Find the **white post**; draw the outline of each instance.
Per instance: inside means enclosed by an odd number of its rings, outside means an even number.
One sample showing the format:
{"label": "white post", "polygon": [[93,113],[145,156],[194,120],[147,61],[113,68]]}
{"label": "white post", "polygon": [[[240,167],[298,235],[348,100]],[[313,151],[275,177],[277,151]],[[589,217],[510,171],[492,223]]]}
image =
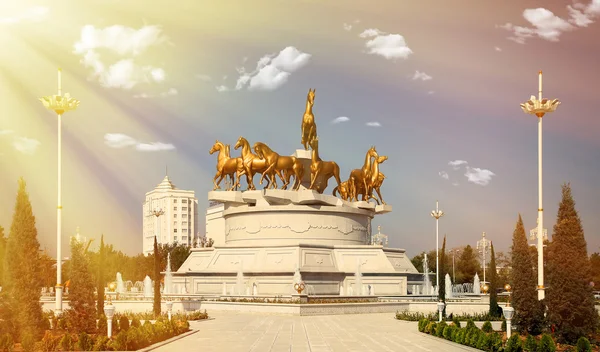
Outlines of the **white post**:
{"label": "white post", "polygon": [[[538,119],[538,190],[539,194],[538,205],[538,219],[539,219],[537,232],[538,236],[538,300],[542,300],[545,298],[543,264],[543,240],[544,236],[543,227],[543,212],[542,169],[542,118],[541,115]],[[542,100],[542,73],[540,70],[539,75],[539,100]]]}
{"label": "white post", "polygon": [[[483,245],[483,271],[484,285],[486,282],[486,243],[484,240]],[[485,237],[485,233],[484,231],[484,235]]]}
{"label": "white post", "polygon": [[104,306],[104,311],[107,321],[107,336],[109,339],[112,335],[112,319],[114,315],[115,307],[110,302]]}
{"label": "white post", "polygon": [[435,210],[431,212],[431,216],[435,218],[436,220],[436,286],[439,291],[439,218],[443,216],[444,212],[440,210],[439,209],[439,203],[440,202],[436,201],[436,210]]}
{"label": "white post", "polygon": [[453,283],[455,283],[455,252],[453,249]]}
{"label": "white post", "polygon": [[506,320],[506,326],[507,338],[510,338],[512,329],[512,325],[511,321],[514,314],[514,308],[509,306],[507,306],[502,308],[504,316]]}
{"label": "white post", "polygon": [[167,301],[166,304],[168,314],[168,318],[170,322],[172,316],[172,312],[173,302],[171,301]]}
{"label": "white post", "polygon": [[[57,233],[57,250],[56,254],[57,258],[57,263],[56,267],[57,273],[57,280],[55,296],[55,310],[59,315],[62,311],[62,272],[61,274],[62,266],[62,220],[62,191],[61,187],[62,175],[61,171],[62,163],[61,151],[62,137],[62,123],[61,114],[57,114],[58,119],[57,126],[58,131],[57,154]],[[62,92],[61,85],[61,70],[59,67],[58,72],[58,96],[61,96]]]}

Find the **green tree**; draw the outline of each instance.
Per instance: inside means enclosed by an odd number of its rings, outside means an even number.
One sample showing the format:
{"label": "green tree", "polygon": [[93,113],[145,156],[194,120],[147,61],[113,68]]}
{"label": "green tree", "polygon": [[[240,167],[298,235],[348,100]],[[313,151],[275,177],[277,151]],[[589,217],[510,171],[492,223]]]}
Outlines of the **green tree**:
{"label": "green tree", "polygon": [[161,280],[160,267],[160,254],[158,250],[158,246],[156,236],[154,238],[154,245],[153,249],[154,259],[154,293],[153,310],[155,317],[160,316],[161,312],[161,301],[160,284]]}
{"label": "green tree", "polygon": [[1,225],[0,228],[0,288],[3,284],[4,268],[5,257],[6,239],[4,233],[4,229]]}
{"label": "green tree", "polygon": [[[445,289],[445,276],[447,272],[446,259],[446,236],[444,236],[443,244],[439,255],[440,267],[439,276],[438,299],[446,302],[445,298],[446,294]],[[446,314],[446,306],[444,306],[443,315],[444,317]]]}
{"label": "green tree", "polygon": [[568,342],[575,343],[580,336],[585,336],[595,331],[599,322],[598,315],[595,310],[592,289],[589,283],[592,279],[590,262],[587,253],[587,247],[581,222],[575,207],[575,202],[572,196],[570,184],[563,184],[562,189],[562,199],[559,205],[557,220],[553,230],[553,235],[551,245],[551,255],[547,263],[548,269],[547,279],[548,283],[547,298],[549,322],[555,326],[559,337]]}
{"label": "green tree", "polygon": [[518,219],[513,235],[512,250],[512,269],[511,273],[512,299],[515,311],[514,323],[520,332],[529,332],[530,334],[537,335],[541,332],[544,320],[542,304],[538,301],[536,287],[536,278],[534,272],[524,227],[520,213]]}
{"label": "green tree", "polygon": [[497,296],[498,279],[495,254],[493,243],[491,243],[490,261],[488,269],[487,277],[489,281],[490,307],[490,315],[496,317],[501,315],[501,311],[498,305]]}
{"label": "green tree", "polygon": [[12,222],[6,245],[5,268],[5,286],[2,293],[7,292],[6,298],[10,301],[11,310],[15,312],[13,324],[15,329],[13,333],[16,337],[20,337],[24,334],[31,333],[36,339],[41,337],[42,330],[45,326],[40,301],[42,282],[40,275],[39,245],[35,220],[24,179],[20,178]]}
{"label": "green tree", "polygon": [[43,287],[52,287],[55,285],[56,275],[56,266],[55,268],[56,263],[54,259],[44,252],[40,256],[40,274],[42,281]]}
{"label": "green tree", "polygon": [[480,267],[480,265],[476,255],[470,245],[467,245],[461,254],[456,266],[457,276],[457,281],[460,283],[473,283],[474,277],[478,271]]}
{"label": "green tree", "polygon": [[102,315],[104,310],[104,301],[106,280],[105,267],[105,261],[104,257],[105,253],[103,234],[101,238],[99,250],[97,258],[98,258],[96,279],[97,283],[97,312],[98,316]]}
{"label": "green tree", "polygon": [[593,253],[590,257],[592,279],[596,287],[600,287],[600,254],[598,253]]}
{"label": "green tree", "polygon": [[71,264],[70,268],[71,272],[69,298],[70,296],[70,310],[69,314],[70,322],[77,332],[82,332],[93,333],[96,329],[96,303],[94,297],[94,283],[89,270],[88,263],[88,259],[84,250],[84,244],[72,238],[70,243],[71,247]]}

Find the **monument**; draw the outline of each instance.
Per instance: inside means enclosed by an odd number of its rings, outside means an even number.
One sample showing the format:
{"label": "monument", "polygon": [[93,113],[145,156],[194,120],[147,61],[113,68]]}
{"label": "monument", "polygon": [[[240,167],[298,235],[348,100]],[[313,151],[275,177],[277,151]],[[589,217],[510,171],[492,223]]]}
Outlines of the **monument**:
{"label": "monument", "polygon": [[[336,162],[321,160],[315,119],[312,111],[316,90],[309,90],[302,122],[302,148],[290,156],[278,154],[261,141],[252,146],[241,135],[234,146],[235,150],[241,149],[241,157],[230,157],[230,146],[216,140],[209,153],[218,152],[214,189],[207,195],[212,205],[207,211],[207,233],[214,241],[213,247],[193,248],[190,255],[178,271],[173,273],[172,285],[176,288],[191,281],[191,294],[210,294],[219,295],[227,292],[228,287],[236,287],[235,293],[239,296],[243,292],[254,295],[290,295],[297,276],[301,274],[304,283],[317,295],[340,295],[351,292],[364,292],[363,287],[368,287],[379,295],[406,295],[408,284],[422,284],[422,278],[402,249],[388,248],[372,240],[371,223],[374,216],[392,212],[392,206],[384,203],[380,189],[385,177],[378,169],[388,156],[380,156],[374,146],[367,150],[362,168],[352,170],[347,180],[340,181],[340,168]],[[260,174],[259,184],[266,182],[264,190],[257,190],[254,181],[254,174]],[[332,178],[336,184],[332,195],[323,194]],[[248,187],[244,192],[239,190],[241,177],[245,177]],[[220,191],[220,181],[229,178],[227,190]],[[278,189],[277,178],[283,183]]]}

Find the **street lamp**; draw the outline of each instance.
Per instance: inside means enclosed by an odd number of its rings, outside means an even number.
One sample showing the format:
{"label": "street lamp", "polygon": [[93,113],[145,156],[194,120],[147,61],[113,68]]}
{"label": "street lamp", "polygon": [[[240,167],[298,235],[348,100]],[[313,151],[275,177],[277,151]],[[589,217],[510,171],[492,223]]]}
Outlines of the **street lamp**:
{"label": "street lamp", "polygon": [[[111,295],[109,294],[108,297],[108,302],[104,307],[104,312],[107,319],[107,336],[109,339],[112,335],[112,320],[114,315],[115,309],[115,308],[112,304]],[[109,291],[109,293],[111,292],[116,288],[115,282],[111,282],[108,287]]]}
{"label": "street lamp", "polygon": [[57,193],[57,252],[56,256],[57,260],[57,281],[55,295],[55,309],[56,313],[62,313],[62,275],[61,270],[62,266],[61,259],[62,255],[61,251],[62,241],[61,235],[62,229],[62,219],[61,215],[62,207],[62,193],[61,186],[62,176],[61,172],[62,162],[61,154],[62,134],[62,115],[67,112],[76,109],[79,105],[79,101],[70,97],[69,93],[62,95],[61,74],[61,70],[59,67],[58,72],[58,95],[46,96],[39,99],[46,108],[56,113],[58,118],[58,125],[57,170],[57,184],[58,188]]}
{"label": "street lamp", "polygon": [[502,308],[503,314],[506,320],[507,339],[508,338],[510,338],[511,334],[512,326],[511,321],[514,314],[514,308],[510,306],[510,299],[511,291],[510,293],[511,287],[509,284],[505,284],[505,289],[508,293],[508,301],[506,306]]}
{"label": "street lamp", "polygon": [[436,201],[436,209],[432,211],[431,212],[431,216],[436,219],[436,286],[439,291],[439,248],[438,250],[439,242],[439,218],[440,218],[444,215],[443,211],[439,210],[439,203],[440,202]]}
{"label": "street lamp", "polygon": [[486,283],[486,255],[491,243],[490,241],[486,239],[486,234],[484,231],[482,234],[482,239],[477,242],[477,249],[481,252],[482,256],[483,266],[483,282]]}
{"label": "street lamp", "polygon": [[543,199],[542,184],[542,117],[547,113],[554,112],[560,103],[558,99],[551,100],[542,98],[542,71],[539,71],[539,99],[533,96],[525,103],[519,105],[525,113],[537,116],[538,120],[538,201],[538,225],[537,229],[538,251],[538,299],[542,300],[545,296],[543,276],[543,209],[542,201]]}
{"label": "street lamp", "polygon": [[445,303],[441,300],[439,300],[439,302],[437,304],[439,318],[438,322],[441,322],[442,320],[442,313],[444,309]]}
{"label": "street lamp", "polygon": [[166,212],[162,209],[155,209],[151,211],[151,215],[154,215],[156,219],[155,220],[155,237],[158,239],[156,240],[160,240],[159,233],[160,225],[158,219],[159,217],[165,213]]}

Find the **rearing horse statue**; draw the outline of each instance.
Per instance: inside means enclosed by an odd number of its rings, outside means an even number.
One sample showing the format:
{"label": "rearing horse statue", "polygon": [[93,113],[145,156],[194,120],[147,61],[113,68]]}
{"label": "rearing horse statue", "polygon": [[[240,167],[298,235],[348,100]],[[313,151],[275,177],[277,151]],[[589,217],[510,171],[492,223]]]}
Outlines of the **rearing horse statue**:
{"label": "rearing horse statue", "polygon": [[317,136],[317,129],[314,116],[312,110],[314,104],[315,94],[316,89],[309,89],[307,97],[305,113],[304,113],[301,127],[302,131],[302,135],[301,142],[306,150],[308,150],[310,144]]}

